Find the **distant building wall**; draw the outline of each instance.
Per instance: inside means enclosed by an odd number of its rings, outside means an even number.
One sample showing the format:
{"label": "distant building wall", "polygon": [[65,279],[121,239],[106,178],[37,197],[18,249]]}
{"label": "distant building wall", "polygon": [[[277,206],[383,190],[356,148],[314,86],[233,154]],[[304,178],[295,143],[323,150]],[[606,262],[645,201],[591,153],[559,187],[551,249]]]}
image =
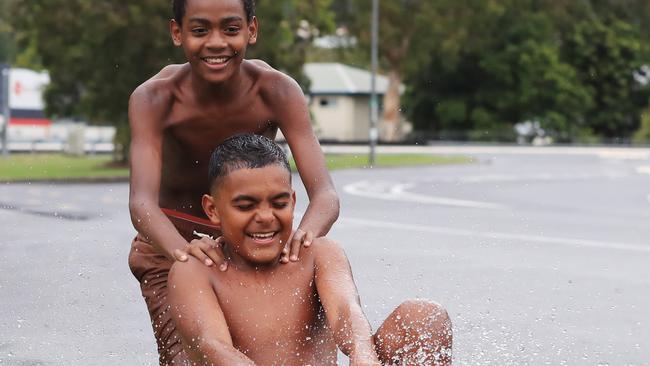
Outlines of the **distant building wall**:
{"label": "distant building wall", "polygon": [[357,96],[355,99],[355,105],[354,114],[350,123],[354,126],[354,141],[364,141],[369,139],[370,117],[370,108],[369,103],[370,99],[369,96],[364,95],[362,96]]}
{"label": "distant building wall", "polygon": [[317,95],[312,98],[311,108],[312,114],[317,126],[318,137],[323,140],[350,141],[367,141],[369,138],[369,128],[370,124],[369,117],[370,112],[369,101],[369,95]]}
{"label": "distant building wall", "polygon": [[354,136],[354,130],[351,121],[355,107],[354,97],[342,95],[317,95],[312,98],[311,107],[312,114],[317,127],[318,137],[325,140],[337,140],[341,141],[352,140]]}
{"label": "distant building wall", "polygon": [[45,116],[44,111],[45,106],[43,98],[43,91],[51,81],[48,72],[39,72],[32,70],[20,68],[11,68],[9,76],[9,105],[11,112],[10,126],[49,126],[53,122]]}

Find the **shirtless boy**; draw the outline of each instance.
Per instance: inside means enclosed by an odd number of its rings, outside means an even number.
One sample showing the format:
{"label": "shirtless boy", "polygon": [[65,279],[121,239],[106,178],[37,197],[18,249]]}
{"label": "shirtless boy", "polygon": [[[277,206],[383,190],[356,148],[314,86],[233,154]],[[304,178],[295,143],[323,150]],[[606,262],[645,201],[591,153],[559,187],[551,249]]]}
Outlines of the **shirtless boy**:
{"label": "shirtless boy", "polygon": [[219,228],[208,221],[201,207],[201,195],[208,191],[207,168],[211,151],[223,140],[238,133],[252,133],[273,138],[280,129],[291,149],[310,199],[308,209],[285,249],[284,262],[297,261],[301,245],[308,246],[314,238],[326,234],[337,217],[339,208],[337,195],[325,166],[321,150],[312,130],[305,98],[295,81],[259,60],[244,60],[247,46],[257,42],[258,27],[253,0],[173,0],[174,18],[169,24],[174,45],[182,47],[188,61],[185,65],[169,65],[136,89],[130,99],[129,114],[132,137],[130,154],[131,172],[129,205],[132,221],[138,233],[132,245],[129,261],[130,268],[139,281],[150,314],[162,365],[181,362],[184,358],[173,320],[169,316],[167,300],[167,274],[174,260],[185,261],[190,257],[195,257],[207,266],[216,266],[225,271],[227,264],[217,243],[208,239],[192,240],[193,231],[219,236]]}
{"label": "shirtless boy", "polygon": [[349,357],[352,365],[447,365],[451,364],[452,333],[450,320],[445,310],[432,302],[416,300],[405,302],[392,313],[374,335],[362,310],[348,261],[341,247],[327,238],[317,238],[312,246],[303,250],[301,261],[284,265],[279,263],[282,247],[291,234],[295,199],[288,163],[281,149],[267,138],[250,134],[231,137],[218,146],[212,156],[209,169],[210,194],[202,197],[203,208],[212,223],[222,228],[224,240],[223,251],[231,263],[229,271],[223,272],[206,266],[193,257],[186,263],[173,264],[169,277],[169,303],[184,346],[194,365],[334,365],[337,358],[336,346]]}

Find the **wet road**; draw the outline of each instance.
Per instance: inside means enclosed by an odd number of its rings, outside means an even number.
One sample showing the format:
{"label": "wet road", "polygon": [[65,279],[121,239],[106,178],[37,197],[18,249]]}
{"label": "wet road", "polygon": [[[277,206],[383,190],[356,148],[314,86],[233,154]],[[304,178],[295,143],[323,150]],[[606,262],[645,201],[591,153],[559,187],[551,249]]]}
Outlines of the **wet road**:
{"label": "wet road", "polygon": [[[341,216],[330,236],[342,243],[350,258],[366,312],[375,328],[399,302],[412,297],[429,298],[446,305],[454,323],[455,338],[454,353],[456,365],[650,365],[650,360],[650,188],[650,161],[647,154],[586,150],[562,153],[523,153],[496,148],[463,152],[477,157],[476,164],[448,166],[340,171],[332,173],[342,200]],[[126,258],[133,233],[126,208],[127,184],[59,185],[0,185],[0,302],[0,365],[156,365],[155,345],[138,287],[127,267]],[[304,211],[306,197],[299,188],[299,211]]]}

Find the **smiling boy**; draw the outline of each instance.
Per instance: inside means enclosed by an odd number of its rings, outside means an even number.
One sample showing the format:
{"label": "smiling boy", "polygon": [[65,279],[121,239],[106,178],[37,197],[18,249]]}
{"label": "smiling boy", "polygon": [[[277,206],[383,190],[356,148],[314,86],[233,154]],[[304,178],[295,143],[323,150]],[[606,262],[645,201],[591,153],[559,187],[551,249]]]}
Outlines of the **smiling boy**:
{"label": "smiling boy", "polygon": [[238,135],[223,142],[214,152],[210,164],[210,194],[203,195],[202,206],[212,223],[223,228],[224,252],[232,264],[227,272],[215,270],[192,258],[187,263],[175,262],[169,276],[169,297],[171,313],[176,322],[185,349],[193,364],[204,365],[335,365],[337,358],[336,346],[350,358],[350,365],[447,365],[451,364],[452,325],[445,310],[435,303],[419,300],[405,302],[390,315],[374,335],[362,311],[348,261],[340,246],[327,238],[317,238],[312,246],[303,250],[301,261],[281,266],[279,261],[284,244],[291,234],[295,200],[288,163],[281,149],[266,137],[253,135]]}
{"label": "smiling boy", "polygon": [[133,242],[129,258],[130,268],[139,282],[152,322],[162,365],[171,364],[178,357],[183,358],[174,322],[169,315],[167,299],[167,274],[174,261],[196,257],[208,266],[219,265],[224,271],[227,263],[215,242],[208,239],[192,240],[193,231],[219,236],[219,228],[207,219],[201,207],[200,196],[210,188],[205,178],[211,151],[223,140],[238,133],[251,133],[273,138],[280,129],[290,147],[310,199],[309,205],[300,224],[285,247],[284,262],[297,261],[301,245],[308,246],[315,237],[325,235],[338,216],[339,205],[337,195],[325,166],[319,144],[312,130],[305,98],[296,82],[288,76],[273,69],[262,61],[244,59],[247,47],[257,42],[258,24],[252,0],[173,0],[174,19],[169,24],[174,45],[182,47],[188,63],[168,66],[133,91],[129,105],[129,115],[132,138],[130,153],[131,172],[129,206],[132,222],[139,234]]}

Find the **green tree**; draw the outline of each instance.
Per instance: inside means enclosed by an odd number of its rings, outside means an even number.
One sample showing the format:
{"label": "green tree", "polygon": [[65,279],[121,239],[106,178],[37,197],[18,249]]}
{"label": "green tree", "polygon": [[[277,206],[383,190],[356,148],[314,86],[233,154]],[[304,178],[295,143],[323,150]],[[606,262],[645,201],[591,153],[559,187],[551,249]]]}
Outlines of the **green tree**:
{"label": "green tree", "polygon": [[[381,135],[383,139],[391,141],[399,138],[399,119],[401,106],[400,95],[400,90],[404,80],[404,76],[407,71],[417,66],[427,54],[424,50],[439,41],[449,21],[443,12],[452,8],[453,1],[443,0],[438,1],[422,0],[395,0],[393,1],[380,1],[379,40],[379,59],[381,71],[387,74],[389,81],[388,89],[384,95],[383,104],[383,120],[385,124],[385,128]],[[337,9],[345,13],[339,17],[347,25],[358,38],[363,49],[369,55],[371,38],[370,25],[372,4],[372,0],[348,0],[335,3]]]}
{"label": "green tree", "polygon": [[594,104],[584,115],[590,129],[597,135],[609,138],[617,137],[628,138],[639,125],[638,115],[641,109],[636,83],[633,74],[643,65],[640,56],[642,45],[638,26],[619,19],[600,19],[596,17],[591,17],[576,23],[564,46],[564,56],[574,67],[577,71],[581,83],[592,91]]}
{"label": "green tree", "polygon": [[650,107],[647,107],[641,114],[640,128],[634,133],[633,137],[633,141],[638,144],[650,144]]}
{"label": "green tree", "polygon": [[[13,27],[12,20],[13,19],[11,11],[15,0],[5,0],[0,2],[0,63],[7,63],[15,67],[23,67],[37,69],[42,68],[39,57],[36,51],[36,46],[33,37],[28,39],[27,32],[21,31],[17,28]],[[22,48],[17,48],[17,39],[26,38]]]}
{"label": "green tree", "polygon": [[70,117],[83,119],[93,123],[109,123],[117,126],[116,149],[116,158],[126,160],[129,139],[128,132],[128,97],[135,87],[154,74],[164,65],[181,60],[177,51],[170,44],[167,25],[170,15],[169,3],[155,0],[141,0],[136,3],[101,0],[34,0],[29,2],[17,1],[14,6],[14,28],[29,30],[20,41],[24,45],[34,43],[43,65],[50,73],[51,83],[45,93],[48,114],[57,117]]}
{"label": "green tree", "polygon": [[[647,89],[635,82],[633,76],[647,53],[640,31],[642,22],[637,14],[648,5],[634,0],[623,2],[609,1],[521,0],[483,1],[459,0],[461,20],[451,25],[456,46],[445,47],[445,41],[430,49],[427,64],[412,70],[407,74],[407,90],[406,103],[408,114],[418,129],[427,131],[437,137],[496,139],[513,139],[512,124],[527,120],[538,121],[559,139],[568,141],[586,131],[604,137],[619,136],[628,137],[637,126],[640,107],[647,103]],[[630,4],[637,6],[631,11]]]}
{"label": "green tree", "polygon": [[[79,118],[94,123],[109,123],[117,126],[116,148],[116,159],[125,160],[128,155],[129,136],[127,111],[129,95],[137,86],[160,70],[164,66],[171,63],[184,62],[181,52],[172,45],[168,31],[168,21],[172,17],[170,1],[142,0],[135,2],[123,2],[107,0],[31,0],[14,2],[11,9],[13,29],[25,29],[18,40],[23,49],[34,48],[43,66],[50,72],[51,83],[45,94],[48,113],[53,116]],[[327,9],[331,0],[311,0],[307,1],[289,0],[261,0],[258,11],[262,26],[259,46],[251,52],[251,57],[259,56],[268,60],[272,65],[293,75],[304,82],[299,73],[305,58],[292,54],[297,43],[304,42],[295,35],[301,20],[307,20],[314,28],[331,26],[331,13],[324,11],[316,16],[311,10]]]}
{"label": "green tree", "polygon": [[302,71],[302,67],[306,60],[308,48],[313,38],[324,32],[331,32],[334,28],[334,15],[330,10],[331,0],[258,0],[257,5],[257,14],[260,25],[260,35],[257,44],[251,48],[248,54],[249,58],[260,58],[275,68],[282,70],[296,79],[306,93],[309,89],[309,81]]}

